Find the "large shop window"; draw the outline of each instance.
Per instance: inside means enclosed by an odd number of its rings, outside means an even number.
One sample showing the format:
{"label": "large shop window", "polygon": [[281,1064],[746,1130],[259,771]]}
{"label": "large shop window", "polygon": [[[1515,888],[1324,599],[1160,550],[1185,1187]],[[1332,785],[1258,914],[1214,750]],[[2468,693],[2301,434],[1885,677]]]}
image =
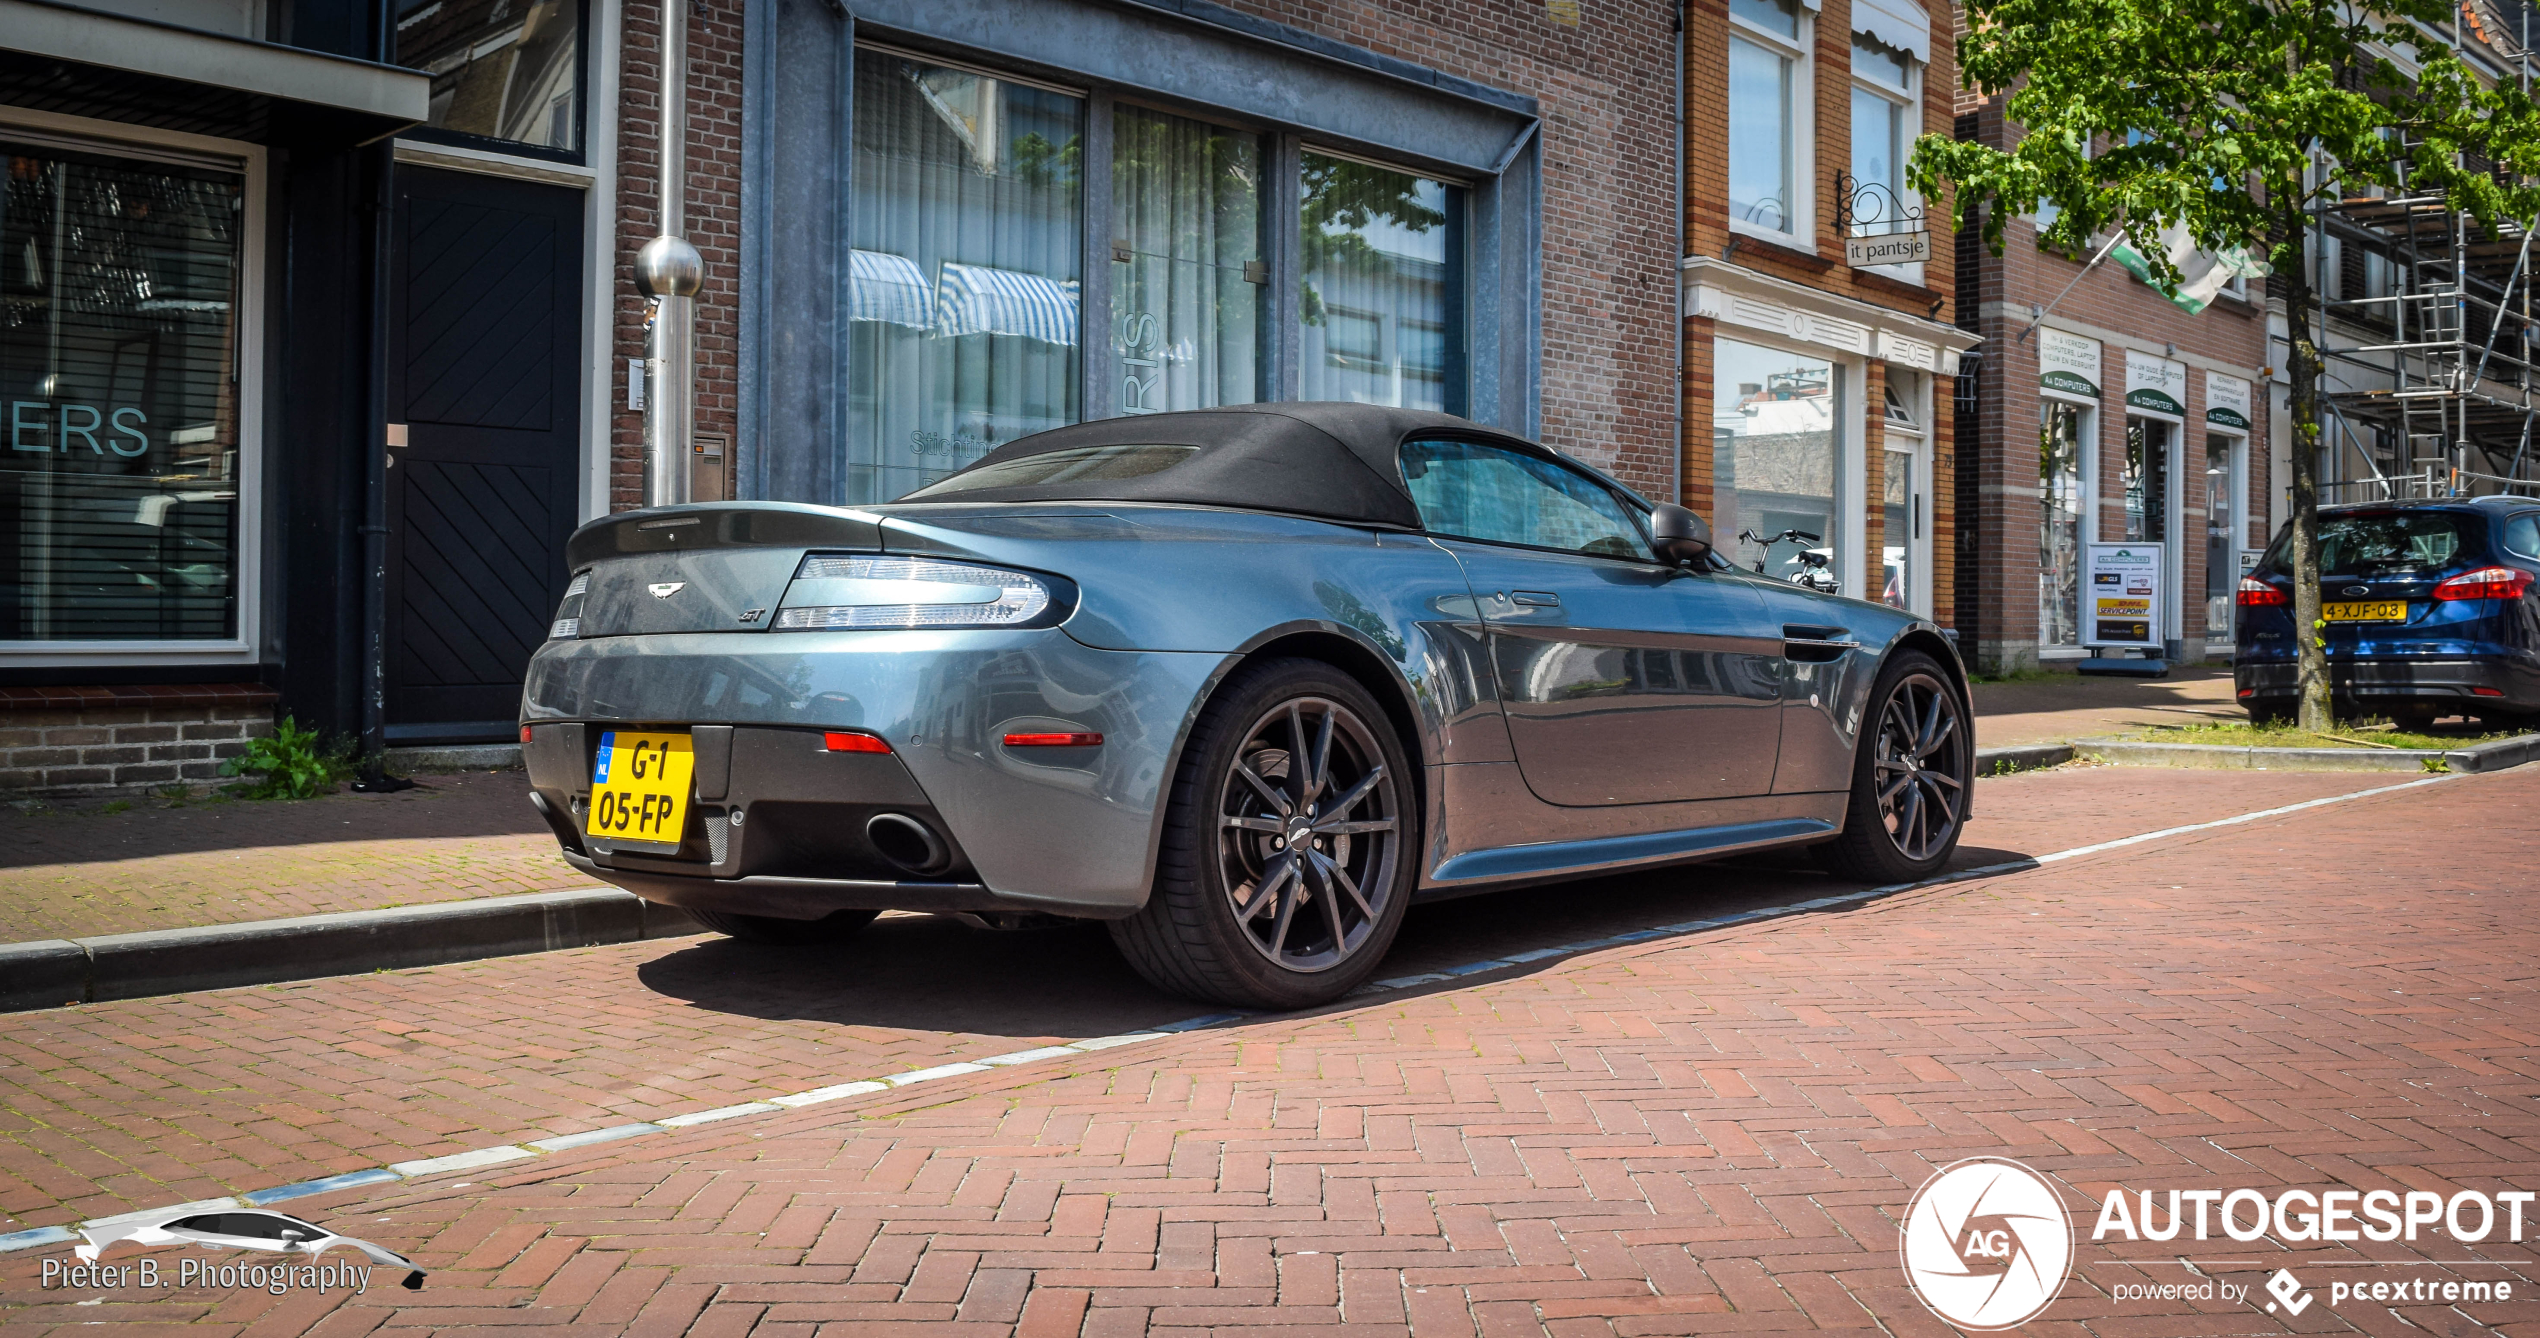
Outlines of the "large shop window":
{"label": "large shop window", "polygon": [[1805,111],[1807,21],[1793,0],[1731,0],[1732,31],[1729,41],[1729,207],[1732,221],[1770,233],[1795,233],[1806,214],[1803,194],[1805,143],[1801,121]]}
{"label": "large shop window", "polygon": [[1815,541],[1781,540],[1763,548],[1741,541],[1736,548],[1741,565],[1752,565],[1760,558],[1764,574],[1786,580],[1801,571],[1800,552],[1816,549],[1842,553],[1843,528],[1838,500],[1838,400],[1833,364],[1818,357],[1720,339],[1715,344],[1714,472],[1716,530],[1723,533],[1749,532],[1767,538],[1793,529],[1818,536]]}
{"label": "large shop window", "polygon": [[1083,243],[1081,172],[1085,103],[1081,97],[869,50],[856,53],[850,316],[849,498],[867,502],[894,498],[970,463],[1003,441],[1078,421],[1080,376],[1079,300]]}
{"label": "large shop window", "polygon": [[1461,412],[1463,192],[1444,183],[1340,158],[1307,152],[1302,158],[1301,227],[1305,268],[1300,291],[1300,399]]}
{"label": "large shop window", "polygon": [[1263,137],[1156,111],[1121,105],[1114,114],[1112,348],[1122,370],[1117,408],[1125,414],[1187,410],[1254,402],[1262,397],[1268,278],[1262,240]]}
{"label": "large shop window", "polygon": [[2039,448],[2040,508],[2039,642],[2046,647],[2078,646],[2080,547],[2083,539],[2084,465],[2089,410],[2069,403],[2048,400],[2044,405]]}
{"label": "large shop window", "polygon": [[581,78],[584,12],[583,0],[400,0],[395,37],[395,63],[432,76],[427,125],[434,131],[577,155],[583,147]]}
{"label": "large shop window", "polygon": [[239,173],[44,147],[0,138],[6,178],[0,204],[0,424],[9,445],[0,454],[0,639],[15,641],[221,641],[239,636],[239,309],[245,192]]}

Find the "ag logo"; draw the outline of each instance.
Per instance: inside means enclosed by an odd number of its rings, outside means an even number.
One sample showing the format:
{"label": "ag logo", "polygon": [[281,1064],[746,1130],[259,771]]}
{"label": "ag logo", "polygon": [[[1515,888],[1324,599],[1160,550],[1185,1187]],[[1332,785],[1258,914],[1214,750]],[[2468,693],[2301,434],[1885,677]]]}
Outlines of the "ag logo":
{"label": "ag logo", "polygon": [[1918,1298],[1941,1319],[1967,1330],[2011,1329],[2037,1316],[2055,1298],[2068,1275],[2073,1253],[2071,1228],[2059,1195],[2045,1179],[2020,1163],[2001,1158],[1976,1157],[1945,1166],[1917,1191],[1907,1209],[1900,1246],[1901,1264]]}

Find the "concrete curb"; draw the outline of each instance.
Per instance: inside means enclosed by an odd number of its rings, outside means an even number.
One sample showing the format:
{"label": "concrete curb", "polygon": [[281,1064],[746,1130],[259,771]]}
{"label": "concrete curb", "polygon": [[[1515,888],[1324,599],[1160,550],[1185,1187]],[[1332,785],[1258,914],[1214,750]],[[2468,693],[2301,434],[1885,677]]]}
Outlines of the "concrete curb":
{"label": "concrete curb", "polygon": [[1975,773],[1978,777],[2051,767],[2071,761],[2077,753],[2071,744],[2034,744],[1977,750],[1975,761]]}
{"label": "concrete curb", "polygon": [[517,743],[394,747],[385,750],[385,762],[391,773],[403,773],[462,770],[496,770],[517,769],[522,766],[521,748]]}
{"label": "concrete curb", "polygon": [[2078,740],[2077,748],[2084,754],[2118,764],[2199,769],[2248,769],[2347,772],[2425,772],[2430,762],[2453,772],[2484,772],[2501,770],[2540,758],[2540,734],[2518,736],[2459,750],[2292,748],[2191,744],[2167,744],[2108,738]]}
{"label": "concrete curb", "polygon": [[0,945],[0,1012],[426,966],[690,934],[700,927],[682,911],[646,902],[619,889],[595,888],[420,906],[83,938]]}

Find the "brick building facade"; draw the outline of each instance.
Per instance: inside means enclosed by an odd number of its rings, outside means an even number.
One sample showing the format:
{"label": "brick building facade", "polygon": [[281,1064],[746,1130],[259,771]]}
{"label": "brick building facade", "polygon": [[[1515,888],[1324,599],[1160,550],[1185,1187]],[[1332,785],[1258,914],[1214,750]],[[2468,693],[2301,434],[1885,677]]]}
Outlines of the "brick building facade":
{"label": "brick building facade", "polygon": [[1857,268],[1846,260],[1849,237],[1911,235],[1922,203],[1902,186],[1901,163],[1917,133],[1948,131],[1954,72],[1949,16],[1904,0],[1823,0],[1822,6],[1758,0],[1697,0],[1689,6],[1685,60],[1684,373],[1680,472],[1685,503],[1711,519],[1725,554],[1778,576],[1798,572],[1804,540],[1758,546],[1734,538],[1740,531],[1817,533],[1843,592],[1911,607],[1946,628],[1955,624],[1955,456],[1949,381],[1972,338],[1950,324],[1956,274],[1942,209],[1933,207],[1931,257],[1922,263]]}
{"label": "brick building facade", "polygon": [[[2112,262],[2097,264],[2039,249],[2034,219],[2011,220],[2002,256],[1988,254],[1973,233],[1961,239],[1958,320],[1984,339],[1966,396],[1977,408],[1960,432],[1958,482],[1961,543],[1958,608],[1962,645],[1981,669],[2010,670],[2088,655],[2093,635],[2080,589],[2079,548],[2094,542],[2155,543],[2163,553],[2158,648],[2174,661],[2229,655],[2232,605],[2242,554],[2263,548],[2269,537],[2268,383],[2272,375],[2262,290],[2229,291],[2192,316]],[[2017,142],[1998,101],[1962,93],[1957,110],[1957,135],[2004,147]]]}
{"label": "brick building facade", "polygon": [[[782,409],[761,417],[742,407],[748,397],[794,399],[782,353],[770,352],[754,386],[744,343],[795,343],[816,321],[798,306],[797,220],[768,216],[765,248],[754,256],[740,214],[754,123],[763,160],[787,158],[802,144],[774,109],[744,110],[757,84],[742,71],[748,50],[773,67],[815,39],[844,39],[867,53],[940,58],[942,70],[1000,74],[1103,100],[1106,94],[1267,136],[1271,156],[1333,150],[1452,185],[1475,212],[1496,214],[1501,249],[1524,274],[1467,299],[1471,312],[1497,306],[1505,332],[1494,349],[1467,349],[1468,386],[1438,395],[1454,408],[1542,438],[1661,498],[1674,491],[1678,451],[1672,344],[1674,10],[1662,4],[1612,5],[1587,16],[1528,0],[1474,6],[1437,3],[1044,6],[1051,22],[1080,30],[1097,12],[1145,39],[1215,45],[1219,59],[1307,63],[1334,77],[1344,100],[1352,82],[1446,85],[1505,95],[1489,125],[1510,162],[1439,162],[1436,144],[1384,145],[1335,122],[1283,125],[1259,106],[1213,106],[1187,88],[1147,87],[1134,61],[1106,69],[1045,45],[1026,52],[963,44],[961,22],[857,7],[855,21],[807,33],[784,5],[761,6],[765,45],[754,47],[737,0],[709,0],[691,8],[688,236],[707,260],[707,286],[698,303],[697,432],[740,442],[732,486],[737,495],[848,502],[883,500],[881,488],[842,485],[844,471],[798,457],[872,449],[870,443],[839,443],[834,421],[810,425]],[[643,308],[630,282],[633,254],[654,232],[659,6],[636,2],[625,7],[617,189],[615,375],[641,353]],[[642,416],[629,410],[621,379],[610,433],[612,505],[637,504]],[[1249,391],[1203,402],[1315,396],[1311,375],[1273,368]],[[1016,432],[924,428],[969,444],[921,461],[938,473]],[[1518,210],[1481,197],[1512,173],[1526,177]],[[1091,392],[1056,418],[1126,411]],[[1088,365],[1106,356],[1088,318],[1082,354]],[[822,381],[823,391],[855,398],[852,375]],[[1264,199],[1267,232],[1280,226],[1276,193]],[[1096,311],[1097,286],[1085,284],[1085,310]]]}

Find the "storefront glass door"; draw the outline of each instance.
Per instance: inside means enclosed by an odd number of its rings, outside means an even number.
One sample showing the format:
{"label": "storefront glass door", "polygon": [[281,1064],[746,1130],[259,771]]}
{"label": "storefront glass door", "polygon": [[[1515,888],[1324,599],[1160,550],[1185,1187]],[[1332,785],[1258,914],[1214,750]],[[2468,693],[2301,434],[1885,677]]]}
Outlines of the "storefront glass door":
{"label": "storefront glass door", "polygon": [[2041,503],[2039,599],[2039,642],[2046,647],[2072,647],[2080,644],[2079,572],[2084,506],[2084,462],[2087,455],[2089,411],[2078,405],[2049,400],[2043,407],[2039,460]]}
{"label": "storefront glass door", "polygon": [[2233,634],[2234,595],[2239,577],[2237,567],[2239,546],[2240,486],[2237,451],[2241,438],[2209,433],[2206,443],[2206,497],[2205,636],[2209,642],[2228,642]]}
{"label": "storefront glass door", "polygon": [[1251,403],[1263,397],[1263,328],[1269,293],[1261,224],[1264,153],[1262,136],[1123,104],[1114,114],[1112,344],[1120,369],[1117,409],[1127,415]]}

